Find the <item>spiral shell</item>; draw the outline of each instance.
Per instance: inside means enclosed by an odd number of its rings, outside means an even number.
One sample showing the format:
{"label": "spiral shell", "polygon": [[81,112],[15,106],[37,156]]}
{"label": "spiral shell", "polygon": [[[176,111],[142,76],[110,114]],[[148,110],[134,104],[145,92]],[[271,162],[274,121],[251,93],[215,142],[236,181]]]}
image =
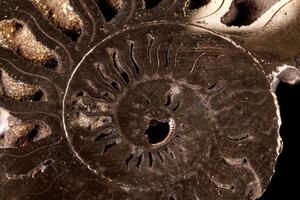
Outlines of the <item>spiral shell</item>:
{"label": "spiral shell", "polygon": [[[149,200],[166,199],[172,200],[187,199],[203,200],[221,199],[255,199],[261,196],[267,187],[273,174],[276,161],[282,147],[279,129],[281,124],[277,102],[264,63],[254,54],[227,35],[211,30],[212,24],[206,25],[193,21],[199,12],[210,5],[211,1],[144,0],[140,1],[107,0],[103,1],[91,0],[85,1],[61,0],[34,0],[22,2],[15,0],[9,4],[5,1],[1,2],[0,25],[0,177],[1,188],[0,198],[13,199],[145,199]],[[260,17],[276,2],[272,1],[254,17]]]}

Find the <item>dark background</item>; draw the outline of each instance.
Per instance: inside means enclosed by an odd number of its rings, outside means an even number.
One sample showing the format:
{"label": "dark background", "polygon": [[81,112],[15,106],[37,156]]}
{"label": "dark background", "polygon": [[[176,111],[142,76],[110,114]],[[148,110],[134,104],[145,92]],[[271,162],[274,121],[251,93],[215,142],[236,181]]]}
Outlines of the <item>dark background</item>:
{"label": "dark background", "polygon": [[296,200],[300,199],[300,190],[299,186],[298,177],[300,177],[300,167],[299,169],[300,152],[299,150],[300,146],[300,83],[292,86],[285,83],[280,83],[278,87],[276,92],[278,99],[281,112],[282,124],[280,133],[283,140],[284,147],[281,155],[279,156],[275,174],[273,177],[271,182],[267,189],[261,198],[257,200]]}

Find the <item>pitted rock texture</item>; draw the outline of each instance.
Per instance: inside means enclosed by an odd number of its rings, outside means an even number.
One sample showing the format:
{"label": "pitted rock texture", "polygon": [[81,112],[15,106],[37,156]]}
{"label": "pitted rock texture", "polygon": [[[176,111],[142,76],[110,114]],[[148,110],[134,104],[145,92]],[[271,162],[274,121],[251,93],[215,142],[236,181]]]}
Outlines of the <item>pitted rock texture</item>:
{"label": "pitted rock texture", "polygon": [[226,24],[228,26],[246,26],[251,24],[254,22],[273,6],[274,4],[278,2],[278,0],[260,1],[262,0],[234,0],[231,5],[229,10],[221,19],[222,23]]}

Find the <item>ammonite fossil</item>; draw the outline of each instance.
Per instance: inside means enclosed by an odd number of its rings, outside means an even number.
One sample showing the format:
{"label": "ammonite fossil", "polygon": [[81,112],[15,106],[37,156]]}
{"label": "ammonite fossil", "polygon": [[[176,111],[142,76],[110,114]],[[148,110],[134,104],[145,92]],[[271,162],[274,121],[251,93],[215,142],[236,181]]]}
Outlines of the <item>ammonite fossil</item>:
{"label": "ammonite fossil", "polygon": [[[285,26],[287,30],[293,30],[290,15],[298,17],[295,7],[300,6],[294,1],[275,0],[271,1],[247,0],[220,1],[192,0],[34,0],[1,0],[0,19],[0,169],[1,199],[130,199],[150,199],[238,200],[259,198],[266,189],[273,175],[277,158],[282,150],[282,143],[279,131],[281,120],[275,91],[279,82],[296,83],[299,74],[292,60],[298,54],[292,50],[284,51],[282,47],[298,39],[294,35],[289,39],[284,38],[284,33],[275,28]],[[266,43],[276,36],[278,40],[270,44]],[[284,12],[285,20],[277,20]]]}

